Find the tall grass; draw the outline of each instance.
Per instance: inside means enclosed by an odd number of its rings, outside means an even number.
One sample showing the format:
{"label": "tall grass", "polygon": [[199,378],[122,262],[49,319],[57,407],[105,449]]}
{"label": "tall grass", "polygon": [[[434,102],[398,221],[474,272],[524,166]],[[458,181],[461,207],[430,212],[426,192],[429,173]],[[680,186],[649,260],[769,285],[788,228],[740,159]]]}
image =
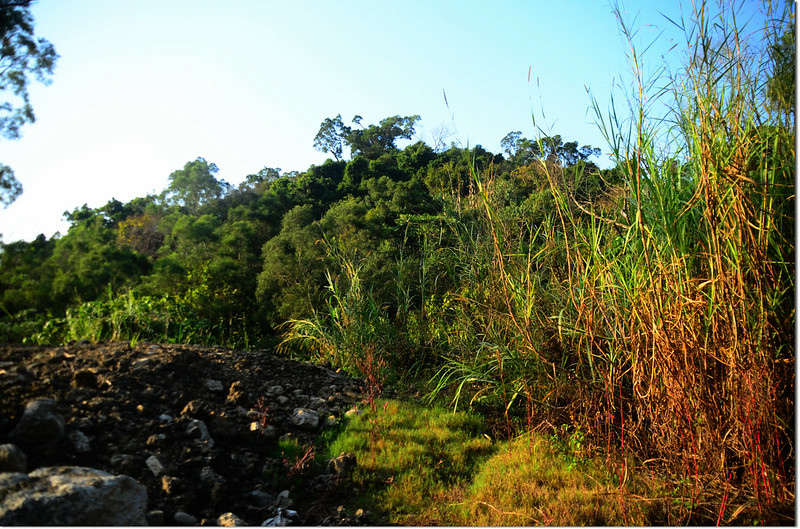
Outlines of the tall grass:
{"label": "tall grass", "polygon": [[389,350],[393,334],[384,308],[380,306],[370,290],[363,287],[360,276],[361,266],[334,240],[323,240],[328,255],[336,263],[338,270],[326,270],[328,294],[325,308],[320,311],[315,311],[310,319],[288,320],[279,351],[298,351],[312,361],[329,364],[337,368],[343,368],[348,374],[366,376],[370,381],[370,388],[374,389],[383,382],[388,372]]}
{"label": "tall grass", "polygon": [[794,7],[767,8],[767,26],[756,32],[741,19],[749,4],[697,2],[686,19],[666,20],[685,35],[685,61],[681,70],[646,78],[643,57],[634,44],[637,34],[616,8],[620,29],[631,44],[630,56],[634,82],[625,113],[613,106],[606,115],[593,106],[623,177],[604,200],[586,201],[575,190],[586,175],[546,158],[535,162],[530,172],[545,180],[552,202],[543,218],[511,213],[499,204],[491,171],[475,175],[474,205],[482,211],[481,231],[474,239],[458,238],[468,265],[455,310],[472,344],[450,342],[433,391],[478,400],[499,399],[511,434],[510,409],[523,409],[530,428],[566,425],[605,451],[623,483],[630,474],[626,453],[646,462],[643,468],[664,471],[691,485],[687,519],[731,523],[744,518],[776,520],[793,504],[794,280],[794,111],[766,93],[774,70],[768,48],[794,28]]}
{"label": "tall grass", "polygon": [[[722,508],[703,504],[703,492],[709,483],[735,481],[763,512],[791,496],[792,473],[794,352],[794,130],[784,125],[785,110],[769,105],[764,93],[765,47],[741,26],[737,7],[698,2],[689,20],[670,21],[685,31],[687,63],[661,88],[643,78],[641,58],[631,46],[635,86],[632,122],[623,123],[613,110],[598,120],[625,175],[628,216],[620,231],[609,233],[599,215],[578,219],[569,198],[558,188],[556,174],[549,173],[569,254],[568,346],[579,352],[588,369],[578,369],[583,378],[600,384],[582,408],[582,421],[607,438],[608,448],[633,449],[692,477],[698,508]],[[793,10],[772,14],[772,23],[793,24]],[[648,115],[655,108],[652,98],[666,103],[667,117]],[[617,9],[619,25],[631,43],[636,36]]]}

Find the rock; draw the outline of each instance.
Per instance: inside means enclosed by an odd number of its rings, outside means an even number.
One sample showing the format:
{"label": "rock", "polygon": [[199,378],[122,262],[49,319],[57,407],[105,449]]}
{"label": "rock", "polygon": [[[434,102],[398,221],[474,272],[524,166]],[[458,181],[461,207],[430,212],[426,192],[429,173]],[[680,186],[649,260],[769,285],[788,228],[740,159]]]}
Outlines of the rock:
{"label": "rock", "polygon": [[257,489],[249,492],[249,497],[252,498],[252,503],[259,507],[263,507],[271,505],[274,503],[276,498],[272,495],[266,492]]}
{"label": "rock", "polygon": [[178,487],[181,483],[180,479],[171,476],[165,475],[161,476],[162,491],[169,496],[175,494]]}
{"label": "rock", "polygon": [[147,458],[145,462],[147,466],[154,475],[154,476],[159,477],[166,473],[166,469],[162,463],[157,456],[153,455]]}
{"label": "rock", "polygon": [[88,438],[82,431],[78,430],[74,430],[67,433],[67,437],[73,445],[77,453],[82,454],[87,453],[91,451],[91,447],[90,442]]}
{"label": "rock", "polygon": [[66,426],[64,418],[56,412],[56,404],[54,400],[49,398],[35,400],[28,403],[18,424],[9,435],[10,440],[17,444],[46,444],[57,441],[64,437]]}
{"label": "rock", "polygon": [[166,519],[164,511],[159,509],[157,509],[148,512],[146,516],[147,524],[151,526],[164,526]]}
{"label": "rock", "polygon": [[195,517],[185,512],[181,511],[177,511],[173,516],[174,522],[179,525],[190,526],[198,524],[198,519]]}
{"label": "rock", "polygon": [[320,397],[311,397],[310,400],[310,405],[316,408],[319,408],[327,405],[328,401],[327,400]]}
{"label": "rock", "polygon": [[345,412],[345,416],[348,417],[356,417],[361,415],[364,413],[363,410],[361,410],[355,407],[354,407],[350,409],[349,409]]}
{"label": "rock", "polygon": [[209,391],[216,393],[222,392],[224,389],[222,382],[218,380],[210,379],[205,379],[204,382],[204,387]]}
{"label": "rock", "polygon": [[145,444],[148,446],[163,446],[165,443],[167,438],[166,434],[161,433],[157,434],[150,435],[147,439]]}
{"label": "rock", "polygon": [[95,371],[88,369],[84,369],[76,372],[73,378],[73,387],[78,388],[84,388],[97,389],[99,385],[98,377]]}
{"label": "rock", "polygon": [[180,414],[182,416],[186,415],[199,416],[205,414],[206,410],[206,406],[202,402],[198,400],[191,400],[185,405]]}
{"label": "rock", "polygon": [[199,420],[193,419],[189,423],[186,429],[186,434],[194,438],[198,439],[210,448],[214,448],[214,441],[210,436],[208,428],[204,422]]}
{"label": "rock", "polygon": [[240,381],[236,381],[230,385],[228,394],[226,398],[226,402],[233,404],[239,404],[243,402],[245,397],[244,388],[244,384]]}
{"label": "rock", "polygon": [[271,397],[282,395],[284,391],[283,387],[279,385],[277,385],[270,387],[266,392],[266,396]]}
{"label": "rock", "polygon": [[21,384],[25,384],[32,381],[36,378],[35,374],[24,366],[17,366],[15,370],[16,373],[15,382]]}
{"label": "rock", "polygon": [[217,520],[217,526],[225,526],[229,527],[234,526],[242,526],[247,524],[239,517],[230,511],[219,516]]}
{"label": "rock", "polygon": [[289,490],[282,490],[277,496],[274,502],[275,507],[279,509],[292,507],[294,505],[294,501],[289,497],[290,493]]}
{"label": "rock", "polygon": [[355,455],[347,452],[343,452],[339,456],[328,461],[327,469],[329,473],[334,474],[341,477],[350,474],[355,468],[357,463]]}
{"label": "rock", "polygon": [[277,397],[276,401],[277,401],[279,405],[285,405],[289,402],[289,398],[283,395],[281,395]]}
{"label": "rock", "polygon": [[112,467],[119,472],[125,474],[134,474],[137,470],[137,460],[135,456],[128,454],[115,454],[110,459],[110,463]]}
{"label": "rock", "polygon": [[224,482],[223,478],[220,477],[210,466],[206,466],[201,469],[200,476],[200,480],[207,485],[212,485],[220,482]]}
{"label": "rock", "polygon": [[249,427],[251,431],[260,433],[264,437],[268,439],[274,439],[277,435],[277,430],[275,426],[270,424],[263,426],[258,422],[253,421],[255,422],[251,422]]}
{"label": "rock", "polygon": [[23,473],[27,471],[27,457],[15,444],[2,444],[0,447],[0,472],[12,472]]}
{"label": "rock", "polygon": [[0,474],[0,525],[63,525],[146,525],[147,493],[145,487],[128,476],[117,476],[95,469],[84,467],[42,467],[28,474],[14,473]]}
{"label": "rock", "polygon": [[131,363],[130,370],[137,371],[152,367],[155,363],[155,360],[151,358],[140,358],[135,360]]}
{"label": "rock", "polygon": [[282,527],[292,524],[292,519],[297,516],[297,511],[282,508],[278,508],[276,516],[266,520],[260,525],[263,527]]}
{"label": "rock", "polygon": [[317,429],[319,425],[319,413],[313,410],[305,408],[296,408],[294,411],[290,422],[295,426],[309,431],[313,431]]}

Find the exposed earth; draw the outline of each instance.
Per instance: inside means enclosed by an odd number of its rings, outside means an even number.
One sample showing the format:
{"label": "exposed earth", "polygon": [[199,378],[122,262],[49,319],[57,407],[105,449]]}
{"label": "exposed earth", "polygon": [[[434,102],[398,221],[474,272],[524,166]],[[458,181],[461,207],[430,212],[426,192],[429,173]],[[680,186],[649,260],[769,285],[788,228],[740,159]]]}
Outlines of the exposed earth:
{"label": "exposed earth", "polygon": [[[347,479],[354,463],[346,455],[331,462],[312,457],[320,435],[333,430],[344,415],[362,402],[362,382],[322,367],[279,358],[265,351],[245,352],[223,348],[120,342],[94,344],[82,342],[59,347],[0,345],[0,444],[15,443],[27,457],[26,473],[41,467],[75,465],[130,476],[147,488],[147,521],[152,525],[234,524],[260,525],[268,520],[303,525],[369,524],[369,513],[348,502],[353,484]],[[21,433],[18,427],[28,402],[47,398],[54,399],[54,413],[63,417],[63,432]],[[290,439],[297,440],[297,450],[290,454],[281,451]]]}

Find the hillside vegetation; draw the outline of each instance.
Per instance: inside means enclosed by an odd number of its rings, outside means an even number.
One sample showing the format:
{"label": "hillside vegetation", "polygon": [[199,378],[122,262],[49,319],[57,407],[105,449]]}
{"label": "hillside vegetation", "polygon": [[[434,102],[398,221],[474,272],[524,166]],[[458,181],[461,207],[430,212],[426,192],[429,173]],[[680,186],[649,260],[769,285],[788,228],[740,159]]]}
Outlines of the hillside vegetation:
{"label": "hillside vegetation", "polygon": [[[595,163],[601,150],[555,134],[510,132],[502,141],[503,153],[455,145],[434,147],[412,139],[419,116],[393,116],[366,126],[358,115],[349,126],[338,116],[324,120],[313,145],[333,158],[299,173],[266,167],[235,187],[215,177],[217,166],[199,157],[172,173],[163,193],[66,213],[72,227],[62,236],[2,244],[0,258],[0,341],[45,344],[85,339],[189,343],[246,349],[275,346],[281,354],[326,364],[366,379],[375,397],[385,385],[416,388],[433,403],[484,415],[492,439],[541,434],[582,465],[605,465],[622,491],[637,476],[657,474],[666,480],[661,492],[679,504],[669,523],[787,522],[794,508],[795,214],[794,6],[771,9],[766,28],[746,29],[735,10],[699,3],[687,19],[670,21],[685,31],[683,67],[647,78],[641,51],[631,46],[632,85],[626,103],[605,113],[595,102],[596,117],[617,165],[601,171]],[[632,44],[638,38],[620,15],[620,29]],[[629,520],[615,510],[611,520]],[[530,519],[547,523],[541,512]]]}

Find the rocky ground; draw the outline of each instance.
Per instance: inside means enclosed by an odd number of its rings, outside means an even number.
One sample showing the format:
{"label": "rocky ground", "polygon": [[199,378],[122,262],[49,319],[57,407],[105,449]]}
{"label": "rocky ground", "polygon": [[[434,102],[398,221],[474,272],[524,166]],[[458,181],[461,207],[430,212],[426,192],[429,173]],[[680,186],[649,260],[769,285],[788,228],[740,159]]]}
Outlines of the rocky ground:
{"label": "rocky ground", "polygon": [[[84,342],[60,347],[0,346],[0,445],[16,444],[25,455],[24,470],[12,459],[0,463],[0,472],[12,470],[30,472],[41,467],[82,466],[130,477],[147,488],[147,521],[152,525],[220,525],[292,522],[299,525],[369,524],[369,515],[352,504],[348,476],[354,464],[346,455],[330,462],[312,458],[320,434],[335,428],[339,420],[362,400],[362,382],[324,368],[275,357],[267,352],[244,352],[220,348],[123,342],[94,344]],[[26,429],[22,417],[29,403],[41,399],[37,406],[54,417],[48,422]],[[298,449],[294,454],[281,453],[279,440],[297,439]]]}

